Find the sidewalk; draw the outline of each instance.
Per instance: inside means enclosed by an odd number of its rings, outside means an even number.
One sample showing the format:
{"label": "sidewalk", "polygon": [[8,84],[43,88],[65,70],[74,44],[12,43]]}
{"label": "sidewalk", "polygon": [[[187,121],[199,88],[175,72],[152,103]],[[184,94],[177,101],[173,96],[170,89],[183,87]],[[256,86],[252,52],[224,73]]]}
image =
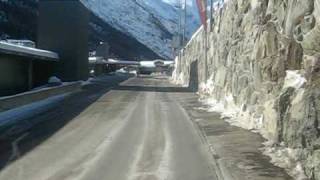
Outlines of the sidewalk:
{"label": "sidewalk", "polygon": [[241,128],[229,125],[227,122],[220,118],[220,114],[203,110],[204,105],[198,101],[198,96],[189,93],[185,95],[185,99],[178,100],[187,112],[194,123],[199,127],[200,131],[212,154],[217,166],[221,173],[222,179],[229,180],[289,180],[293,179],[282,169],[270,163],[270,158],[262,154],[263,153],[259,150],[263,145],[264,140],[260,135]]}

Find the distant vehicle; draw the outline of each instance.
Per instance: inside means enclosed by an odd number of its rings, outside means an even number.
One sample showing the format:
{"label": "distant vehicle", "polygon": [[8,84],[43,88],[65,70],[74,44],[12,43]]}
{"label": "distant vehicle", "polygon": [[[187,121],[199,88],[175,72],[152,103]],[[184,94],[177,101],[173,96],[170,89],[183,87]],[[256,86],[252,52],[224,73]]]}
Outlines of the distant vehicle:
{"label": "distant vehicle", "polygon": [[155,68],[151,67],[139,67],[138,70],[138,74],[149,75],[151,75],[154,71],[155,73]]}

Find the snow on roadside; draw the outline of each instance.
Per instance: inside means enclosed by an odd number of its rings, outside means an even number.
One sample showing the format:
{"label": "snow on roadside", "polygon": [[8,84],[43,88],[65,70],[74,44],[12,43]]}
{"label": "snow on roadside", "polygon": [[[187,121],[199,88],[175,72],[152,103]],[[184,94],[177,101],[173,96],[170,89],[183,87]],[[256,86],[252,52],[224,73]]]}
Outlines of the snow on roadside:
{"label": "snow on roadside", "polygon": [[81,85],[84,86],[92,84],[95,79],[93,78],[87,78],[89,79],[85,81],[81,81]]}
{"label": "snow on roadside", "polygon": [[275,164],[275,165],[285,169],[288,173],[290,175],[296,179],[297,180],[306,180],[308,179],[304,172],[301,162],[301,158],[300,160],[299,157],[303,157],[306,152],[300,149],[293,149],[285,147],[283,143],[278,146],[274,146],[274,143],[269,141],[265,141],[267,142],[263,143],[264,147],[260,149],[263,153],[265,155],[270,157],[271,159],[271,163]]}
{"label": "snow on roadside", "polygon": [[[263,114],[253,111],[249,111],[245,104],[240,105],[236,105],[232,93],[227,93],[222,96],[221,100],[217,100],[215,95],[217,87],[215,85],[213,75],[205,83],[201,83],[199,93],[201,102],[206,105],[206,108],[201,108],[211,112],[217,112],[221,113],[221,117],[231,124],[251,131],[257,133],[259,133],[269,141],[264,142],[264,146],[261,150],[263,153],[271,158],[271,162],[277,166],[283,168],[293,177],[298,180],[305,180],[307,179],[302,167],[301,160],[296,158],[300,157],[304,157],[299,154],[304,153],[304,151],[300,149],[292,149],[284,146],[284,144],[276,145],[268,133],[269,133],[268,125],[265,125],[272,119],[268,119]],[[295,88],[295,95],[293,103],[298,102],[303,96],[304,90],[303,85],[307,82],[302,73],[298,71],[290,71],[286,71],[286,77],[282,89],[283,93],[289,87]],[[264,107],[267,111],[268,116],[273,116],[269,114],[277,114],[270,104],[274,102],[272,99],[264,104]]]}
{"label": "snow on roadside", "polygon": [[178,71],[179,57],[176,57],[174,61],[175,66],[174,70],[172,74],[171,82],[175,84],[181,85],[183,87],[188,87],[189,85],[185,80],[185,76],[183,72],[181,71],[179,74]]}
{"label": "snow on roadside", "polygon": [[[264,117],[261,115],[253,113],[249,113],[248,111],[244,110],[246,105],[244,104],[236,105],[232,94],[227,92],[220,101],[215,98],[214,95],[216,87],[214,83],[213,75],[205,83],[201,83],[199,92],[200,96],[200,101],[209,107],[207,110],[212,112],[213,111],[221,113],[223,118],[227,118],[227,121],[234,125],[239,126],[243,128],[256,131],[263,134],[263,129]],[[283,87],[283,90],[289,87],[295,87],[297,94],[297,96],[302,94],[298,92],[303,92],[303,86],[306,82],[306,79],[297,71],[287,71],[287,73]]]}
{"label": "snow on roadside", "polygon": [[173,77],[171,81],[175,84],[181,85],[183,87],[188,87],[188,83],[185,83],[184,78],[185,80],[185,76],[184,73],[180,73],[175,75],[177,76],[174,78]]}
{"label": "snow on roadside", "polygon": [[[306,180],[308,179],[303,169],[301,161],[302,161],[301,157],[305,157],[306,150],[300,149],[294,149],[286,147],[283,142],[279,145],[275,146],[274,142],[270,141],[266,141],[263,148],[260,149],[263,153],[271,158],[271,162],[276,165],[280,167],[285,169],[291,176],[298,180]],[[285,80],[282,89],[283,93],[287,88],[295,88],[295,96],[293,99],[292,104],[299,103],[303,95],[305,90],[303,87],[307,81],[301,72],[297,70],[287,70]]]}
{"label": "snow on roadside", "polygon": [[118,70],[117,69],[116,74],[121,76],[122,75],[129,75],[127,74],[137,75],[137,71],[135,70],[126,70],[123,68],[122,68]]}

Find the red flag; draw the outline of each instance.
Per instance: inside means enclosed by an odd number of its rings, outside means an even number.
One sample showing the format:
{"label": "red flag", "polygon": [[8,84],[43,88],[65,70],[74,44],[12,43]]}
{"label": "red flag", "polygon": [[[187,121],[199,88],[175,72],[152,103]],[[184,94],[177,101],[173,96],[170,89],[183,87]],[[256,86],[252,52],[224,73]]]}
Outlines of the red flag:
{"label": "red flag", "polygon": [[207,0],[197,0],[197,5],[198,7],[201,20],[201,21],[205,28],[207,27]]}

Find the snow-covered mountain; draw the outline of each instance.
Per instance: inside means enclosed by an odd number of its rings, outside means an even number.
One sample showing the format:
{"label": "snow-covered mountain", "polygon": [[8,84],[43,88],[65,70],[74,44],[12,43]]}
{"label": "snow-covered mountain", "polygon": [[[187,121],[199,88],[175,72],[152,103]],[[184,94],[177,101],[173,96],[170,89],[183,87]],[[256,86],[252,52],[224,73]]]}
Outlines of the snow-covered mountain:
{"label": "snow-covered mountain", "polygon": [[[180,0],[81,0],[91,11],[110,25],[120,31],[136,39],[143,44],[162,57],[167,58],[172,58],[171,45],[171,41],[173,34],[177,32],[178,21],[180,12],[179,5]],[[187,0],[187,36],[191,36],[194,31],[199,27],[200,23],[195,0]]]}

